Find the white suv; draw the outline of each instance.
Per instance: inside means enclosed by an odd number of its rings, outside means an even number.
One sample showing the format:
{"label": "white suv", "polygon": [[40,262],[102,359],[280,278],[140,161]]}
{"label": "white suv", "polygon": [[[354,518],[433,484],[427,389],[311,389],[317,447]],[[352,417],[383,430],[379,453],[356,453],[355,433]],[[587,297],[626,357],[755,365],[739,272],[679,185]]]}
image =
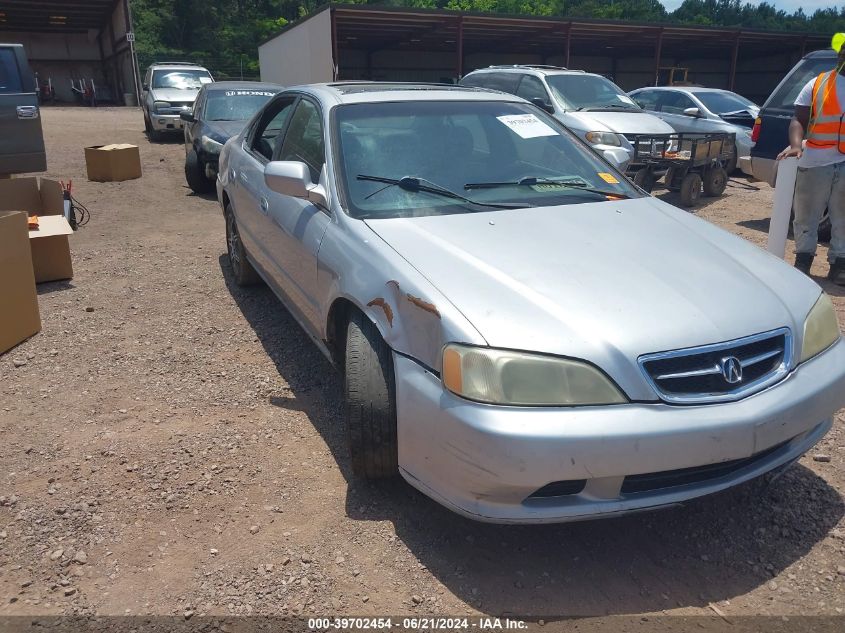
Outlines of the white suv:
{"label": "white suv", "polygon": [[624,171],[635,171],[640,166],[631,164],[634,152],[631,141],[636,137],[674,134],[674,129],[658,118],[644,111],[621,89],[608,79],[599,75],[552,66],[493,66],[471,72],[460,81],[460,85],[486,88],[517,95],[546,110],[589,144],[596,151]]}
{"label": "white suv", "polygon": [[196,64],[184,62],[156,62],[149,66],[144,76],[142,102],[146,130],[150,141],[159,141],[166,131],[181,131],[184,123],[180,118],[181,112],[191,110],[200,88],[205,84],[213,82],[213,78],[208,70]]}

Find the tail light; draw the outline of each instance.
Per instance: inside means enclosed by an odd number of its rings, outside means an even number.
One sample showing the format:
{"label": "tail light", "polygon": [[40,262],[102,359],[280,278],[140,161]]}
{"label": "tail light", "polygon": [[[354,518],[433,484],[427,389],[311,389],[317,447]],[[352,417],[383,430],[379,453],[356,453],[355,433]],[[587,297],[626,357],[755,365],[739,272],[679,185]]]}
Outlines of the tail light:
{"label": "tail light", "polygon": [[759,116],[755,120],[753,128],[751,134],[751,140],[754,144],[758,141],[761,129],[762,120]]}

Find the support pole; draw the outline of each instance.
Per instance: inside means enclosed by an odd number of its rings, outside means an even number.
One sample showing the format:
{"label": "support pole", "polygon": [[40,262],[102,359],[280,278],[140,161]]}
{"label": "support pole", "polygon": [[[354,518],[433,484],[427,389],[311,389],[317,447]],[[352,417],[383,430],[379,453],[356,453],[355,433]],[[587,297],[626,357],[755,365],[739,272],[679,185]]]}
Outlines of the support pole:
{"label": "support pole", "polygon": [[332,80],[337,82],[339,75],[338,39],[337,36],[337,22],[334,8],[330,8],[331,32],[332,60]]}
{"label": "support pole", "polygon": [[570,22],[567,29],[565,47],[565,61],[564,65],[567,69],[570,67],[571,51],[571,40],[572,22]]}
{"label": "support pole", "polygon": [[663,34],[663,30],[661,27],[658,32],[658,37],[656,45],[655,61],[654,74],[654,86],[659,86],[659,75],[662,52]]}
{"label": "support pole", "polygon": [[735,37],[733,46],[731,64],[729,82],[729,90],[734,92],[739,50],[739,44],[741,32],[738,32]]}
{"label": "support pole", "polygon": [[134,33],[130,8],[129,5],[129,0],[123,0],[123,4],[125,21],[125,28],[127,33],[133,33],[133,41],[129,41],[130,47],[130,52],[134,83],[136,92],[136,97],[137,105],[140,107],[142,103],[142,90],[140,74],[134,43]]}
{"label": "support pole", "polygon": [[463,16],[458,16],[458,25],[456,41],[457,54],[456,65],[456,82],[462,78],[463,74],[463,55],[464,57],[463,48]]}

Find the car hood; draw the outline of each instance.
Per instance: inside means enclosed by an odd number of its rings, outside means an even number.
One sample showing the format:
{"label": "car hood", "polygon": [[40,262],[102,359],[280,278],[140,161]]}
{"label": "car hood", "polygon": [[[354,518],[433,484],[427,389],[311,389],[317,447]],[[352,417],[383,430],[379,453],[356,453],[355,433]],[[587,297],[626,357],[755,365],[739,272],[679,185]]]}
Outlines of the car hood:
{"label": "car hood", "polygon": [[430,281],[469,320],[490,346],[544,352],[589,359],[610,372],[622,385],[634,381],[635,359],[642,354],[719,342],[787,326],[795,332],[818,297],[818,286],[778,259],[746,241],[651,197],[622,201],[402,219],[366,220],[371,229]]}
{"label": "car hood", "polygon": [[230,138],[238,135],[243,130],[247,123],[244,119],[243,121],[204,121],[204,131],[207,135],[211,136],[217,140],[224,142]]}
{"label": "car hood", "polygon": [[610,131],[627,135],[636,134],[670,134],[674,132],[672,127],[654,115],[644,112],[619,112],[605,111],[591,112],[587,111],[581,112],[570,112],[563,113],[561,120],[569,126],[586,131]]}
{"label": "car hood", "polygon": [[156,101],[179,102],[184,102],[193,103],[197,96],[199,90],[192,90],[169,88],[158,88],[152,90],[153,96]]}

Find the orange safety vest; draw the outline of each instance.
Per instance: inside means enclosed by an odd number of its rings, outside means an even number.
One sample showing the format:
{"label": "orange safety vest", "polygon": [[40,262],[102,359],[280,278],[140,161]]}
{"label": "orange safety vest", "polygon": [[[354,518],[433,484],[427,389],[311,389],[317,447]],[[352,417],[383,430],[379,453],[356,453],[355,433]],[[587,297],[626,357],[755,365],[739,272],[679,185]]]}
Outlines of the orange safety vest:
{"label": "orange safety vest", "polygon": [[823,73],[818,76],[814,84],[810,123],[808,127],[807,140],[807,146],[819,149],[838,148],[839,152],[845,154],[845,112],[839,102],[836,87],[837,69],[827,73]]}

